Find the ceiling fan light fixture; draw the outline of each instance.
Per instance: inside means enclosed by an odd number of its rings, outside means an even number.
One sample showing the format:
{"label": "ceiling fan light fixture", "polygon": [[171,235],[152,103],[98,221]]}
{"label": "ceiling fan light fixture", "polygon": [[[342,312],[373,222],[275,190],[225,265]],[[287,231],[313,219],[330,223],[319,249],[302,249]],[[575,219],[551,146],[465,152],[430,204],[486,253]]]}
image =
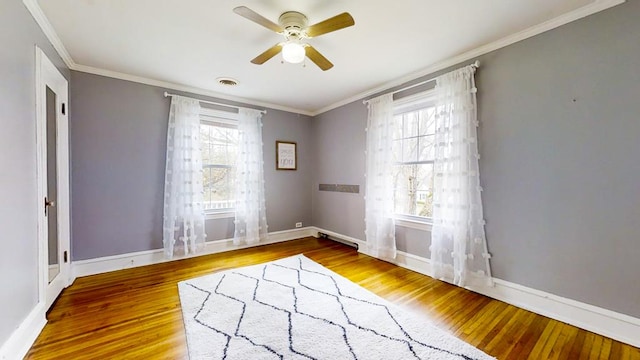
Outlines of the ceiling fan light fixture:
{"label": "ceiling fan light fixture", "polygon": [[304,60],[305,56],[305,50],[303,45],[298,42],[294,41],[289,41],[283,45],[282,50],[282,54],[284,61],[294,64],[300,63]]}

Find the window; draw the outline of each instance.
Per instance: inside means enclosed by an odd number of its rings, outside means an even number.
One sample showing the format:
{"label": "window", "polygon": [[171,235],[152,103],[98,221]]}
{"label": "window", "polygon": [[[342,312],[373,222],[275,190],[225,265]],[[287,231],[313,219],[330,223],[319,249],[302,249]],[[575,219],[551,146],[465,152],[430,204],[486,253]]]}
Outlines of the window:
{"label": "window", "polygon": [[227,113],[215,111],[203,108],[201,116],[200,134],[203,172],[204,207],[206,212],[211,213],[232,211],[234,206],[235,163],[237,158],[238,138],[237,122],[229,117]]}
{"label": "window", "polygon": [[435,105],[433,99],[428,96],[422,95],[420,97],[397,101],[394,108],[393,129],[393,158],[395,163],[393,171],[394,199],[394,209],[396,214],[408,219],[422,221],[433,216],[433,191],[435,120]]}

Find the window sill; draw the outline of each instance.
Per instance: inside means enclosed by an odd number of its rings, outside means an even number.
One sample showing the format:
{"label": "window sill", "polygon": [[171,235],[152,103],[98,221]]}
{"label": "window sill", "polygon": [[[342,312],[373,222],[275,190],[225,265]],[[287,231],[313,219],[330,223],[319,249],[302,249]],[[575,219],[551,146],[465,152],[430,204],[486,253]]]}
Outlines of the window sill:
{"label": "window sill", "polygon": [[431,219],[420,220],[411,218],[403,217],[395,217],[395,225],[398,226],[415,229],[425,231],[432,231],[432,224]]}
{"label": "window sill", "polygon": [[235,216],[235,211],[233,210],[229,210],[227,211],[207,212],[205,212],[205,220],[218,219],[234,218]]}

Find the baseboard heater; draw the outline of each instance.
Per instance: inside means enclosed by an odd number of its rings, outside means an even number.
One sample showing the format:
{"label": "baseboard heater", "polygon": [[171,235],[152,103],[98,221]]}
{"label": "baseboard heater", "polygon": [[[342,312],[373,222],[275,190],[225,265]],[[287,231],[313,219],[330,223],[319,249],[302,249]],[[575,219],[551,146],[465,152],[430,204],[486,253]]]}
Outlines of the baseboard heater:
{"label": "baseboard heater", "polygon": [[358,249],[358,244],[342,239],[338,237],[327,234],[326,233],[318,232],[318,237],[324,239],[326,239],[338,242],[351,247]]}

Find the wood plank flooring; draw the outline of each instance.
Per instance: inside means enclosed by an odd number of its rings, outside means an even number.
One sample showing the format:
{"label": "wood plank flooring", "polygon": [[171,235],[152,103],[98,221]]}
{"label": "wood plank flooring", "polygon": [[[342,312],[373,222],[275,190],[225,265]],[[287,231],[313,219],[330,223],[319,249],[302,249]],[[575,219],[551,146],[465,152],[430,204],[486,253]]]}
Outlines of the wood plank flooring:
{"label": "wood plank flooring", "polygon": [[270,261],[300,253],[394,303],[433,322],[442,329],[500,359],[640,359],[640,349],[577,328],[515,307],[358,253],[354,249],[332,241],[312,238],[298,240],[189,259],[80,278],[63,292],[48,314],[48,323],[27,355],[27,359],[188,359],[177,285],[179,281],[227,269]]}

